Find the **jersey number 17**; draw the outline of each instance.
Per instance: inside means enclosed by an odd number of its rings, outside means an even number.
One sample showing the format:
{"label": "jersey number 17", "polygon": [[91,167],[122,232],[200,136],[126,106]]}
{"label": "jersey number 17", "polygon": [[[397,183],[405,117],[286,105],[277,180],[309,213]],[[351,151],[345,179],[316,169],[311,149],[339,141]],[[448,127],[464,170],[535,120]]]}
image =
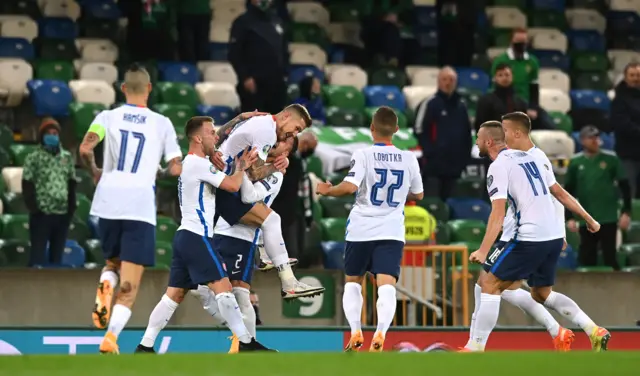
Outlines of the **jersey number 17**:
{"label": "jersey number 17", "polygon": [[117,166],[118,171],[124,171],[125,159],[128,145],[129,133],[133,136],[133,138],[138,140],[138,144],[131,169],[131,173],[135,174],[139,166],[143,149],[145,144],[145,137],[143,133],[137,132],[131,132],[121,129],[121,138],[120,149]]}

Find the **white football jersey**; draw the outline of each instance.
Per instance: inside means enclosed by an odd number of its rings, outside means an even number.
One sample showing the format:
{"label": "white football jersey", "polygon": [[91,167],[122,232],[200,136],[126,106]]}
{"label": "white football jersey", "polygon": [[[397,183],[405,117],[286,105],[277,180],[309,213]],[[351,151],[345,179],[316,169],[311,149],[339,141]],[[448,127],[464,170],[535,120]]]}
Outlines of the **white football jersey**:
{"label": "white football jersey", "polygon": [[178,230],[187,230],[206,237],[213,237],[213,220],[215,213],[215,189],[218,188],[226,176],[220,171],[216,170],[209,160],[189,153],[183,160],[182,172],[178,180],[178,196],[182,217],[181,224]]}
{"label": "white football jersey", "polygon": [[[245,175],[241,192],[242,201],[246,203],[253,202],[263,201],[269,208],[278,194],[282,185],[283,179],[283,173],[277,172],[255,183],[251,183],[247,186],[248,179]],[[219,217],[215,227],[215,234],[228,236],[248,241],[257,244],[261,232],[259,227],[249,226],[239,223],[235,225],[231,226],[221,217]]]}
{"label": "white football jersey", "polygon": [[564,234],[557,218],[556,211],[549,188],[556,183],[555,178],[552,171],[548,171],[540,160],[532,155],[523,151],[505,149],[499,153],[497,157],[489,167],[487,179],[487,187],[491,201],[498,199],[506,199],[514,209],[513,214],[515,222],[514,240],[539,242],[563,238]]}
{"label": "white football jersey", "polygon": [[[500,240],[506,242],[514,238],[516,228],[515,211],[513,206],[509,204],[503,225],[503,232]],[[545,169],[553,174],[553,167],[550,161],[546,155],[541,149],[534,146],[526,152],[539,159],[543,165]],[[564,222],[565,214],[565,208],[555,197],[551,196],[551,198],[556,208],[556,215],[561,225],[564,237],[566,233]]]}
{"label": "white football jersey", "polygon": [[269,152],[277,140],[275,118],[271,115],[253,117],[245,121],[238,123],[231,131],[228,137],[221,145],[220,150],[223,155],[223,160],[226,164],[226,169],[223,171],[230,176],[233,172],[233,160],[242,154],[247,147],[257,148],[259,158],[263,161],[266,161]]}
{"label": "white football jersey", "polygon": [[167,162],[182,155],[172,123],[168,118],[147,108],[130,105],[124,105],[117,108],[99,113],[94,120],[89,130],[98,134],[104,142],[103,172],[96,189],[91,208],[91,214],[106,219],[143,221],[155,225],[156,221],[155,188],[156,175],[163,155]]}
{"label": "white football jersey", "polygon": [[374,144],[374,145],[354,152],[351,161],[351,168],[344,180],[358,186],[354,205],[348,218],[345,239],[349,241],[394,240],[405,242],[404,209],[408,193],[418,194],[423,192],[422,179],[417,158],[412,152],[401,150],[392,145]]}

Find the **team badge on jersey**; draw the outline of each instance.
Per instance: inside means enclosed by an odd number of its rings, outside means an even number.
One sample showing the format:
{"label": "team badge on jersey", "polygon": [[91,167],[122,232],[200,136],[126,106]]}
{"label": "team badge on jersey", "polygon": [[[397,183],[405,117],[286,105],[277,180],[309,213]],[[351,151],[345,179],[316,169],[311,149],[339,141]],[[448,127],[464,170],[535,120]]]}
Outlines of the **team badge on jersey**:
{"label": "team badge on jersey", "polygon": [[491,175],[490,174],[487,178],[487,186],[490,187],[492,185],[493,181],[493,176]]}
{"label": "team badge on jersey", "polygon": [[271,146],[269,145],[265,145],[262,150],[262,151],[265,155],[268,154],[271,149]]}
{"label": "team badge on jersey", "polygon": [[216,166],[211,165],[210,167],[210,171],[212,174],[216,174],[218,172],[215,167]]}
{"label": "team badge on jersey", "polygon": [[267,178],[270,183],[275,185],[276,183],[277,185],[278,179],[276,176],[272,175],[271,175]]}
{"label": "team badge on jersey", "polygon": [[349,169],[352,169],[353,168],[355,164],[355,160],[353,158],[350,162],[350,166]]}

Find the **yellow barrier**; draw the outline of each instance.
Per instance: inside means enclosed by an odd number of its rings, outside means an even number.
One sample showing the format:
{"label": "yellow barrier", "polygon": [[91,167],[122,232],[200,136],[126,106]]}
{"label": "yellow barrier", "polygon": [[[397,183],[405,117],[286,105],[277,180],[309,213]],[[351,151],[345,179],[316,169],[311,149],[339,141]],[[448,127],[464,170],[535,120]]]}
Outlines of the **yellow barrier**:
{"label": "yellow barrier", "polygon": [[[446,326],[469,326],[469,281],[471,277],[468,271],[468,264],[469,250],[464,246],[434,245],[405,245],[401,268],[401,272],[398,284],[398,299],[399,303],[393,325]],[[375,281],[371,275],[363,281],[363,299],[362,324],[369,323],[375,326],[377,321],[376,312],[377,289],[375,288]],[[430,303],[441,310],[441,317],[438,318],[437,311],[419,303],[418,299]],[[402,294],[403,290],[413,297]],[[418,301],[417,305],[411,304]]]}

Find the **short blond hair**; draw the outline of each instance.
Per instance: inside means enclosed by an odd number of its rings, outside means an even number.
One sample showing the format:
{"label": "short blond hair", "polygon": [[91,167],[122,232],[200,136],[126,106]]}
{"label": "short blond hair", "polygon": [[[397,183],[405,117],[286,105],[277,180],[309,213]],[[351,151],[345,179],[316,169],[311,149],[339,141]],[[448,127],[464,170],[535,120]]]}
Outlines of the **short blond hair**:
{"label": "short blond hair", "polygon": [[145,94],[149,85],[151,81],[150,75],[146,69],[142,66],[138,64],[134,64],[125,72],[124,79],[124,86],[127,92],[127,93],[136,95],[137,94]]}

